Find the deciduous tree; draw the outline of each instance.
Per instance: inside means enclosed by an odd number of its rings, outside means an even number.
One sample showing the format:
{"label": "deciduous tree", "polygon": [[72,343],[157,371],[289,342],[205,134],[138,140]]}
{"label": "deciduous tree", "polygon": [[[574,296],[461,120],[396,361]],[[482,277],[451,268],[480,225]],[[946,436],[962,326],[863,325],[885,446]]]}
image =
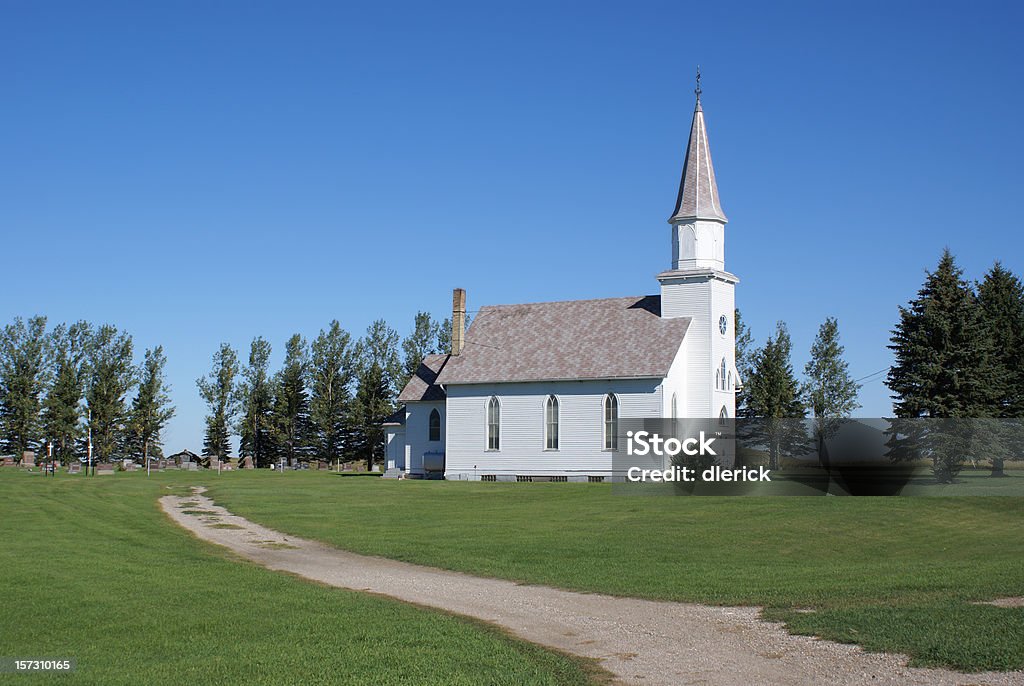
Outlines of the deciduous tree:
{"label": "deciduous tree", "polygon": [[46,317],[36,316],[27,321],[17,318],[0,332],[0,438],[6,451],[11,452],[20,460],[23,452],[36,449],[39,445],[41,422],[42,395],[47,382],[47,370],[46,363],[48,344],[46,333]]}
{"label": "deciduous tree", "polygon": [[227,343],[223,343],[213,357],[212,368],[208,376],[197,379],[197,385],[201,395],[208,406],[209,412],[206,418],[206,426],[203,451],[203,456],[207,458],[215,457],[223,459],[230,455],[230,444],[232,420],[237,411],[237,396],[235,381],[239,371],[239,364],[236,351]]}
{"label": "deciduous tree", "polygon": [[144,460],[160,455],[161,443],[161,433],[175,413],[175,407],[170,403],[169,390],[165,380],[166,358],[160,345],[145,351],[143,363],[139,371],[139,382],[137,394],[133,401],[130,416],[131,433],[136,447]]}
{"label": "deciduous tree", "polygon": [[53,379],[44,401],[42,415],[43,433],[47,440],[53,442],[53,456],[66,465],[74,458],[77,446],[83,438],[83,396],[86,377],[85,365],[91,334],[91,327],[87,322],[81,321],[69,326],[64,324],[58,325],[51,334],[51,362],[53,369]]}
{"label": "deciduous tree", "polygon": [[827,438],[833,435],[838,425],[836,420],[849,417],[860,405],[857,400],[860,386],[849,374],[848,364],[843,358],[844,349],[840,342],[837,319],[829,317],[820,327],[810,352],[811,356],[805,367],[805,381],[802,388],[804,402],[814,416],[817,435]]}
{"label": "deciduous tree", "polygon": [[97,459],[111,459],[127,444],[127,423],[128,417],[126,397],[137,381],[133,364],[133,342],[131,336],[111,325],[102,325],[91,339],[88,347],[86,399],[94,454]]}

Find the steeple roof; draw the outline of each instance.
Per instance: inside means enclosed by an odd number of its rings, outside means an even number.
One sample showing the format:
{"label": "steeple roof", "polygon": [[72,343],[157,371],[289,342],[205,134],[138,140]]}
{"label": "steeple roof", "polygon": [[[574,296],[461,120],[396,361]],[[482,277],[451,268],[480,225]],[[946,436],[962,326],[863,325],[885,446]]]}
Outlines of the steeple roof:
{"label": "steeple roof", "polygon": [[669,221],[693,218],[715,220],[726,223],[727,219],[721,208],[709,146],[705,122],[700,100],[699,79],[698,82],[697,97],[675,210]]}

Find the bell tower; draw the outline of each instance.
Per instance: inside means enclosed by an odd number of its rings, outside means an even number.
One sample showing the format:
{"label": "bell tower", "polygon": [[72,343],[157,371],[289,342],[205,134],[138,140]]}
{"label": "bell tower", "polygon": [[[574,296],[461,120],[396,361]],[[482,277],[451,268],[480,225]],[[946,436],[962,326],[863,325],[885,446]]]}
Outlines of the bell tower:
{"label": "bell tower", "polygon": [[695,105],[675,209],[669,219],[672,250],[670,268],[657,276],[661,286],[661,316],[665,318],[687,317],[691,319],[684,342],[686,358],[682,381],[684,402],[679,409],[681,418],[735,418],[735,389],[740,383],[735,365],[734,287],[739,278],[725,270],[725,228],[727,220],[720,203],[701,100],[700,71],[698,67]]}

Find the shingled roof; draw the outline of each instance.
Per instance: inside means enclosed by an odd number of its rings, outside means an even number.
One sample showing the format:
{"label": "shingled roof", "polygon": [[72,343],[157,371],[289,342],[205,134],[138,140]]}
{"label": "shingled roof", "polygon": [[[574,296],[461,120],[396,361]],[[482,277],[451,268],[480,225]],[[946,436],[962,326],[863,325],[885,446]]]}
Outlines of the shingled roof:
{"label": "shingled roof", "polygon": [[726,217],[720,206],[717,186],[709,148],[706,126],[699,98],[695,107],[676,206],[670,221],[692,218],[716,220],[726,222]]}
{"label": "shingled roof", "polygon": [[459,384],[561,380],[632,378],[661,378],[666,376],[687,331],[690,318],[661,319],[659,295],[622,298],[492,306],[482,307],[467,334],[466,345],[461,355],[451,357],[436,379],[438,384]]}
{"label": "shingled roof", "polygon": [[423,401],[441,401],[447,399],[444,391],[436,382],[439,373],[444,367],[446,362],[450,356],[446,354],[433,354],[426,356],[413,376],[399,395],[398,402]]}

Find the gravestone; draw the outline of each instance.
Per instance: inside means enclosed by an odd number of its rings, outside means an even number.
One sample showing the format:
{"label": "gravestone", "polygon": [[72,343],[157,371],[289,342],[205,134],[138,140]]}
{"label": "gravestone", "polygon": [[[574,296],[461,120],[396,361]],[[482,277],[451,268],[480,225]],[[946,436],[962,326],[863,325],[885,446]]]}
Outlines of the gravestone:
{"label": "gravestone", "polygon": [[244,469],[251,469],[254,467],[252,457],[247,455],[243,460],[242,465]]}
{"label": "gravestone", "polygon": [[99,463],[95,465],[95,473],[98,475],[110,475],[114,474],[114,465],[111,463]]}
{"label": "gravestone", "polygon": [[81,473],[81,464],[77,462],[73,462],[69,465],[67,470],[68,474],[77,474]]}
{"label": "gravestone", "polygon": [[21,464],[24,467],[35,467],[35,451],[26,451],[23,452]]}

